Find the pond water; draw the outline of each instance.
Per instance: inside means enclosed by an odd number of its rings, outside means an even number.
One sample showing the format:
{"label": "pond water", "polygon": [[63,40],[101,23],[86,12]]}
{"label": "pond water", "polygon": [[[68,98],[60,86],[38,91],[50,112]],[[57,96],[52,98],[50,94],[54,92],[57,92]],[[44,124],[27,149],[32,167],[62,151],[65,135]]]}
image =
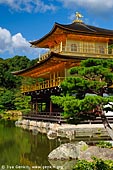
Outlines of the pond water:
{"label": "pond water", "polygon": [[54,170],[58,168],[59,167],[55,167],[53,168],[47,158],[49,153],[55,148],[60,145],[60,141],[58,139],[50,140],[48,139],[46,135],[39,133],[36,135],[32,135],[34,134],[30,131],[24,130],[18,127],[15,127],[15,124],[9,120],[5,121],[3,120],[1,121],[0,122],[0,170],[10,170],[8,169],[25,170],[30,169],[30,170],[34,169],[35,170],[50,170],[48,169]]}
{"label": "pond water", "polygon": [[[46,134],[42,134],[40,133],[36,134],[32,132],[34,131],[25,130],[19,127],[15,127],[15,123],[14,121],[6,120],[0,120],[0,170],[58,170],[56,169],[63,170],[72,170],[72,168],[75,164],[75,161],[67,161],[69,162],[57,161],[49,162],[48,159],[48,154],[54,149],[63,143],[69,142],[69,139],[62,138],[58,138],[50,140],[48,139]],[[95,142],[93,138],[93,142],[91,139],[86,139],[87,143],[94,142]],[[79,141],[82,140],[86,140],[84,139],[79,139]],[[73,141],[76,142],[78,141]]]}

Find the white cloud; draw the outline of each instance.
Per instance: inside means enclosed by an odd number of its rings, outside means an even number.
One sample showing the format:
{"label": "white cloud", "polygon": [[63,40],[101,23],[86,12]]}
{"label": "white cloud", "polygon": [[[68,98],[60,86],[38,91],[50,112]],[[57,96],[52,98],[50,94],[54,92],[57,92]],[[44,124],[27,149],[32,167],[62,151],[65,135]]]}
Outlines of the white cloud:
{"label": "white cloud", "polygon": [[75,10],[79,8],[78,7],[84,8],[85,9],[91,13],[91,12],[95,14],[105,14],[107,15],[110,9],[112,12],[113,8],[113,0],[67,0],[69,1],[63,0],[58,0],[56,1],[62,2],[64,7],[68,8],[75,9]]}
{"label": "white cloud", "polygon": [[34,12],[38,12],[55,11],[57,9],[56,2],[60,2],[64,5],[62,6],[68,8],[75,10],[76,11],[79,7],[85,9],[91,13],[94,13],[94,15],[103,14],[101,15],[106,14],[106,18],[110,10],[112,14],[113,6],[113,0],[54,0],[56,1],[52,0],[0,0],[0,4],[3,4],[9,6],[12,10],[19,11]]}
{"label": "white cloud", "polygon": [[16,35],[12,36],[12,46],[15,48],[23,48],[26,47],[24,48],[29,47],[29,44],[26,40],[21,34],[22,33],[17,33]]}
{"label": "white cloud", "polygon": [[53,11],[57,9],[56,8],[52,3],[47,3],[47,0],[45,4],[44,1],[40,0],[0,0],[0,4],[3,4],[8,6],[12,9],[18,11],[34,12],[40,12],[38,11],[43,12],[45,12],[49,10]]}
{"label": "white cloud", "polygon": [[39,54],[41,54],[44,50],[45,49],[32,48],[30,47],[30,43],[23,37],[21,33],[18,33],[14,35],[10,35],[12,34],[8,31],[10,30],[4,29],[0,27],[0,54],[1,58],[6,52],[8,55],[8,56],[12,56],[12,57],[16,55],[25,55],[30,58],[38,58]]}
{"label": "white cloud", "polygon": [[5,29],[2,29],[0,26],[0,51],[1,53],[8,50],[9,48],[10,50],[10,43],[12,39],[11,40],[11,35],[9,31]]}
{"label": "white cloud", "polygon": [[64,6],[67,6],[65,7],[69,6],[68,7],[74,5],[73,7],[77,7],[75,5],[86,7],[91,8],[95,7],[93,8],[97,7],[100,8],[101,7],[106,8],[104,7],[108,8],[112,8],[113,6],[113,0],[106,0],[108,1],[104,0],[69,0],[67,1],[63,0],[59,0],[57,1],[63,2]]}

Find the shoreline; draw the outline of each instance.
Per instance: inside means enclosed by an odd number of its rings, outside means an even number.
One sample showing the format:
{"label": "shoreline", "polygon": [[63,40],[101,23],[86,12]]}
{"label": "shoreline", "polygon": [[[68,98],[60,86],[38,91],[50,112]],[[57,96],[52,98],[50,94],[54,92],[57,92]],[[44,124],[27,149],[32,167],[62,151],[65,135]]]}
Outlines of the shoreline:
{"label": "shoreline", "polygon": [[[71,141],[71,140],[75,140],[81,138],[86,138],[98,140],[109,140],[110,138],[106,130],[103,125],[104,124],[81,124],[77,125],[69,124],[61,124],[61,125],[57,123],[43,122],[39,121],[35,121],[23,119],[15,122],[16,127],[20,127],[24,129],[30,130],[35,134],[37,134],[39,132],[45,134],[47,134],[47,136],[49,139],[53,139],[58,137],[67,138]],[[111,124],[112,129],[113,128],[113,124]]]}

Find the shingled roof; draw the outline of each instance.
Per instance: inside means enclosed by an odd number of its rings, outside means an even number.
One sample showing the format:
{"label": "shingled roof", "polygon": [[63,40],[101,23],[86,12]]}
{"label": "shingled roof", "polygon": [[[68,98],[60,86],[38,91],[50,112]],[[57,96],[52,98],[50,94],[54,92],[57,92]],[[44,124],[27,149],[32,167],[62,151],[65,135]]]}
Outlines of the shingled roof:
{"label": "shingled roof", "polygon": [[94,33],[99,34],[105,34],[109,35],[107,34],[113,35],[113,30],[110,30],[102,28],[97,27],[84,24],[85,23],[74,22],[74,23],[67,25],[57,24],[60,26],[64,28],[65,29],[71,30],[72,31],[76,31],[89,33],[93,33],[96,34]]}
{"label": "shingled roof", "polygon": [[106,37],[112,36],[113,38],[113,30],[110,30],[106,29],[93,26],[87,25],[82,22],[83,23],[78,22],[74,22],[71,24],[65,25],[57,23],[55,23],[51,31],[43,37],[40,39],[35,41],[29,42],[33,45],[37,45],[36,44],[42,41],[49,36],[54,32],[55,32],[56,29],[59,28],[64,30],[74,32],[72,33],[85,34],[97,35],[100,36],[98,35],[103,36],[108,36]]}

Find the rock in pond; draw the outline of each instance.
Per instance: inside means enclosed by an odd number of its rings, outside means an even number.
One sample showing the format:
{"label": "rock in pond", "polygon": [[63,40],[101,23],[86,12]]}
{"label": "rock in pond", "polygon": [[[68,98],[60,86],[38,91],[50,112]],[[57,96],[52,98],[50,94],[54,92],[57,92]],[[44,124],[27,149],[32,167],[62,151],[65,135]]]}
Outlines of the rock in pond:
{"label": "rock in pond", "polygon": [[47,135],[48,139],[53,139],[57,138],[57,132],[50,130],[47,132]]}
{"label": "rock in pond", "polygon": [[78,150],[76,145],[74,144],[68,143],[66,143],[59,146],[59,147],[55,149],[48,155],[48,159],[59,160],[64,160],[77,159],[78,157]]}
{"label": "rock in pond", "polygon": [[52,151],[48,156],[48,159],[53,160],[65,160],[78,159],[80,152],[85,149],[89,147],[88,146],[85,142],[80,141],[82,142],[78,142],[77,144],[73,143],[66,143],[61,145],[57,148]]}

